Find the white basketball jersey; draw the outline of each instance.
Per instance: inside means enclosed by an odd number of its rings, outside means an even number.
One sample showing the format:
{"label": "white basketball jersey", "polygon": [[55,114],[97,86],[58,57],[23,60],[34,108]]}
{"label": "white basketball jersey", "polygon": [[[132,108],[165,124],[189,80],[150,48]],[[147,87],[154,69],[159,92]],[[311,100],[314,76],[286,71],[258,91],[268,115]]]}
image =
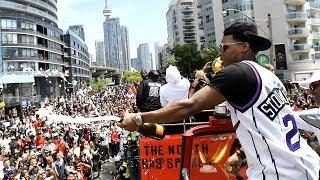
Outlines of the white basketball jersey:
{"label": "white basketball jersey", "polygon": [[315,152],[300,135],[293,115],[293,112],[286,97],[286,92],[285,88],[281,82],[272,72],[252,61],[244,61],[241,63],[246,63],[254,70],[258,86],[253,98],[245,105],[242,108],[229,102],[227,104],[230,111],[233,124],[237,126],[236,133],[247,157],[248,166],[247,174],[249,179],[274,180],[281,179],[279,180],[290,179],[301,180],[308,179],[316,180],[319,178],[320,160],[319,156]]}

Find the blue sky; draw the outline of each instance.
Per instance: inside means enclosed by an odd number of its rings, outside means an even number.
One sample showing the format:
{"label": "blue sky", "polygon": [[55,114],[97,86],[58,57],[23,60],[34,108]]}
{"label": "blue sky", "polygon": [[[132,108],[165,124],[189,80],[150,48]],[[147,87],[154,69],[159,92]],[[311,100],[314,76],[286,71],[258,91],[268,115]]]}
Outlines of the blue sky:
{"label": "blue sky", "polygon": [[[153,49],[153,43],[158,42],[161,44],[165,43],[167,38],[166,21],[166,13],[170,0],[109,0],[109,6],[112,11],[112,17],[120,17],[120,24],[128,27],[129,32],[130,52],[131,57],[136,57],[136,49],[140,43],[149,43],[150,48]],[[105,6],[105,0],[58,0],[58,7],[59,27],[65,31],[69,25],[75,25],[80,24],[84,25],[87,43],[91,54],[95,54],[95,49],[94,44],[95,40],[103,40],[103,23],[105,18],[102,13]]]}

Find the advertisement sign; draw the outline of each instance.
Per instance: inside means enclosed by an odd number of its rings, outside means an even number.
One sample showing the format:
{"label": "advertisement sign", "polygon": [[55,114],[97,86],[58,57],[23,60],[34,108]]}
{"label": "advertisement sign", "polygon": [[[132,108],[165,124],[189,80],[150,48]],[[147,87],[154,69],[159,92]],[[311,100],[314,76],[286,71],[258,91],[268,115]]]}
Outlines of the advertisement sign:
{"label": "advertisement sign", "polygon": [[287,70],[287,61],[286,57],[285,44],[279,44],[275,45],[275,51],[276,65],[276,69],[279,70]]}
{"label": "advertisement sign", "polygon": [[[191,160],[190,175],[190,179],[217,179],[221,180],[228,179],[236,179],[236,177],[225,170],[224,165],[229,157],[235,152],[236,135],[233,133],[223,133],[221,134],[217,134],[195,137],[193,144],[193,148]],[[141,138],[140,143],[140,168],[141,180],[149,180],[153,179],[164,180],[179,180],[182,149],[182,135],[171,135],[162,140],[155,140],[148,138]],[[245,172],[246,168],[242,168],[240,175],[245,178]]]}
{"label": "advertisement sign", "polygon": [[270,64],[270,61],[268,56],[264,54],[261,54],[256,57],[258,58],[256,58],[258,63],[263,66],[263,65]]}

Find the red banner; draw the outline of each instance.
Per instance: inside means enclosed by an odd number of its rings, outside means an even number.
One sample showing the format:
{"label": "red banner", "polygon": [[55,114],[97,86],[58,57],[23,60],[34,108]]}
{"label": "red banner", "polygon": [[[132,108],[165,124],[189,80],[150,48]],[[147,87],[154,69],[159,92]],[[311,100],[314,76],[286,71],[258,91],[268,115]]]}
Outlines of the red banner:
{"label": "red banner", "polygon": [[[197,179],[201,178],[206,179],[236,179],[233,175],[229,174],[228,175],[224,169],[224,165],[230,155],[233,154],[233,147],[236,137],[235,133],[226,133],[224,134],[220,134],[201,136],[194,138],[191,162],[190,179]],[[171,135],[160,141],[147,138],[142,138],[140,142],[140,164],[141,180],[149,180],[153,179],[164,180],[178,180],[180,175],[180,170],[182,147],[182,139],[181,135]],[[246,171],[242,170],[242,176]]]}

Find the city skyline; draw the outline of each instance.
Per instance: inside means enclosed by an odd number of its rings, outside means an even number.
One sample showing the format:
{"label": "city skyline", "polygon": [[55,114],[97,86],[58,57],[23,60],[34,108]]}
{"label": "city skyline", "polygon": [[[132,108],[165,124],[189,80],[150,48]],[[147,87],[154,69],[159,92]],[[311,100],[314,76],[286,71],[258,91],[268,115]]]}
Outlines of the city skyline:
{"label": "city skyline", "polygon": [[[108,5],[112,11],[112,18],[119,17],[122,25],[126,26],[128,29],[130,41],[130,58],[138,57],[137,56],[135,49],[141,44],[145,43],[152,44],[156,42],[163,44],[167,41],[166,18],[165,14],[167,10],[170,0],[153,1],[147,0],[140,0],[134,1],[126,0],[120,1],[112,0],[108,1]],[[84,30],[86,34],[86,42],[88,46],[90,54],[95,54],[95,41],[104,37],[103,32],[103,23],[105,19],[103,12],[105,5],[105,1],[103,0],[96,1],[96,3],[92,3],[92,0],[65,0],[63,2],[58,0],[58,9],[59,27],[65,31],[67,30],[70,25],[77,24],[81,24],[84,26]],[[83,16],[84,11],[86,15]]]}

